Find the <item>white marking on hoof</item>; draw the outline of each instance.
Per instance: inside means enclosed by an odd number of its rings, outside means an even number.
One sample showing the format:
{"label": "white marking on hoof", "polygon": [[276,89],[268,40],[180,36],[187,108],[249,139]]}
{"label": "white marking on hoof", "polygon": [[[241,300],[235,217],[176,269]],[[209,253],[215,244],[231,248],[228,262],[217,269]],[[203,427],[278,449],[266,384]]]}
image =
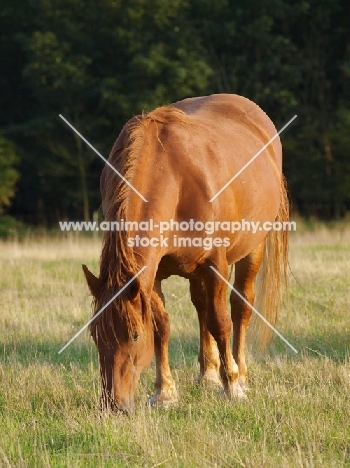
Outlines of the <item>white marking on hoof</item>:
{"label": "white marking on hoof", "polygon": [[176,388],[171,388],[173,389],[161,390],[163,391],[156,390],[156,391],[153,395],[148,401],[148,405],[152,406],[153,407],[160,407],[166,409],[167,409],[178,402],[178,398]]}
{"label": "white marking on hoof", "polygon": [[247,401],[248,399],[247,395],[239,384],[235,384],[233,387],[226,390],[223,390],[221,393],[222,396],[226,396],[228,398],[232,401]]}
{"label": "white marking on hoof", "polygon": [[219,377],[217,372],[213,369],[206,371],[205,375],[199,374],[197,378],[197,383],[200,384],[204,385],[207,389],[214,390],[222,389],[223,388],[222,383]]}
{"label": "white marking on hoof", "polygon": [[246,390],[239,385],[237,387],[237,399],[240,401],[247,401],[248,399],[248,397],[245,392],[245,391]]}
{"label": "white marking on hoof", "polygon": [[245,391],[245,393],[250,391],[251,390],[248,384],[244,383],[240,383],[240,386],[243,391],[244,393]]}

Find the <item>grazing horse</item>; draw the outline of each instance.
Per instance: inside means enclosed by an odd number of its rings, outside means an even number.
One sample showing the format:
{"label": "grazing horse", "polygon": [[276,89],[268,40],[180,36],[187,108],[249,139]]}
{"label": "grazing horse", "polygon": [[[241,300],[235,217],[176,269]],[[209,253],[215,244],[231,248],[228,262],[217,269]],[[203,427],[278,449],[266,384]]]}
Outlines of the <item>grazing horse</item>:
{"label": "grazing horse", "polygon": [[[83,264],[87,283],[94,297],[95,314],[110,301],[116,293],[144,267],[142,272],[91,324],[91,334],[98,348],[102,386],[102,407],[129,411],[133,408],[135,392],[142,370],[148,366],[155,353],[156,363],[155,392],[149,403],[166,407],[178,398],[168,359],[168,345],[170,334],[169,318],[165,310],[161,282],[173,274],[189,279],[191,299],[198,313],[200,336],[199,362],[201,381],[212,383],[221,382],[227,396],[233,400],[246,398],[247,370],[244,351],[246,331],[252,310],[233,290],[230,295],[231,319],[226,306],[226,285],[217,272],[227,279],[229,275],[229,265],[235,265],[234,288],[252,305],[257,294],[256,307],[272,325],[276,322],[280,301],[281,275],[286,272],[288,241],[287,232],[262,230],[263,222],[288,221],[288,202],[282,170],[282,148],[278,137],[217,196],[217,192],[250,161],[253,156],[277,134],[271,119],[255,103],[238,95],[221,94],[187,99],[133,118],[124,126],[110,153],[109,162],[123,177],[122,178],[106,164],[101,177],[102,206],[105,220],[118,228],[104,233],[99,278],[95,277]],[[244,220],[258,222],[260,227],[254,232],[246,228],[233,232],[227,228]],[[267,342],[268,333],[261,324],[261,340]],[[230,342],[233,322],[234,337],[232,352]],[[216,230],[201,229],[201,223]],[[134,223],[126,229],[122,228],[126,222]],[[126,180],[139,192],[132,189]]]}

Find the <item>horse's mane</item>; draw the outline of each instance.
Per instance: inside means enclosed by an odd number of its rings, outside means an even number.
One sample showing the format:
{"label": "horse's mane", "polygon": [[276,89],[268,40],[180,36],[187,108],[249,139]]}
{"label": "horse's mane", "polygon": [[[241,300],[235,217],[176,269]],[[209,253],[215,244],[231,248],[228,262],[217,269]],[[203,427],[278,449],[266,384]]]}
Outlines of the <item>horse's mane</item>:
{"label": "horse's mane", "polygon": [[[150,134],[150,126],[158,123],[164,125],[175,122],[188,123],[188,116],[180,110],[171,106],[164,106],[154,110],[150,113],[135,117],[126,124],[111,151],[109,161],[125,179],[132,183],[135,169],[140,161],[140,157]],[[128,231],[110,231],[104,233],[102,250],[100,262],[100,280],[103,284],[102,297],[95,301],[101,307],[106,303],[140,270],[142,263],[142,258],[137,259],[137,255],[128,244]],[[116,337],[116,328],[121,321],[125,322],[129,337],[133,336],[136,331],[142,329],[143,320],[152,321],[152,314],[148,299],[138,279],[130,287],[139,287],[142,304],[142,313],[135,313],[135,309],[127,306],[127,299],[124,293],[114,301],[115,306],[111,305],[91,324],[90,330],[95,339],[102,338],[106,343],[110,343],[112,336]],[[126,216],[128,200],[128,195],[131,189],[114,171],[106,166],[101,181],[102,203],[105,221],[128,221]]]}

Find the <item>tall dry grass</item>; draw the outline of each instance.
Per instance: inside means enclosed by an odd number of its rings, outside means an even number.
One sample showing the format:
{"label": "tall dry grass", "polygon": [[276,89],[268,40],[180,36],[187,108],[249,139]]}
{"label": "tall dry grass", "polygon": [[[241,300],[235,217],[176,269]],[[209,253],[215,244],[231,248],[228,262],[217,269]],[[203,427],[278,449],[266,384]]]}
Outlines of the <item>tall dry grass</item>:
{"label": "tall dry grass", "polygon": [[266,354],[262,355],[253,350],[249,358],[251,391],[248,404],[232,404],[218,394],[196,386],[198,339],[198,327],[195,313],[189,299],[188,286],[182,279],[174,277],[165,282],[165,293],[172,326],[170,353],[171,365],[181,398],[179,404],[169,411],[151,410],[144,405],[153,388],[154,364],[143,373],[137,396],[137,409],[131,417],[117,416],[100,418],[96,410],[99,390],[97,355],[91,339],[84,333],[59,356],[58,351],[87,321],[91,314],[91,300],[81,272],[81,263],[87,263],[94,273],[98,271],[100,242],[77,237],[53,240],[48,237],[0,243],[0,289],[1,293],[0,334],[0,466],[23,467],[168,466],[191,467],[202,466],[290,467],[299,466],[350,466],[350,397],[349,326],[350,243],[348,227],[343,231],[336,228],[332,231],[325,228],[310,233],[306,230],[291,236],[290,264],[295,278],[290,277],[290,311],[283,313],[278,328],[299,351],[297,356],[276,337]]}

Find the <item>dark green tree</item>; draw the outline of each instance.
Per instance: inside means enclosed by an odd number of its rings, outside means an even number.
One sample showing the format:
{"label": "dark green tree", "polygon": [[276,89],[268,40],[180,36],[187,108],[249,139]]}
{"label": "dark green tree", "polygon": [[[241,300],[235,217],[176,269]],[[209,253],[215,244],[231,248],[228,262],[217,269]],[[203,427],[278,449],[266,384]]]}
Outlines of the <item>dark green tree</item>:
{"label": "dark green tree", "polygon": [[268,0],[261,2],[254,0],[176,0],[171,3],[162,0],[39,0],[18,4],[6,2],[0,13],[0,60],[4,64],[0,78],[0,128],[6,140],[13,142],[20,157],[20,177],[11,212],[26,221],[49,224],[65,217],[88,219],[100,203],[99,178],[104,163],[57,117],[61,113],[106,157],[123,124],[135,114],[187,97],[222,92],[241,94],[257,102],[270,116],[278,128],[296,113],[299,119],[282,135],[285,169],[295,206],[300,212],[326,215],[343,214],[350,206],[348,141],[350,106],[349,86],[350,54],[348,21],[350,6],[345,0]]}
{"label": "dark green tree", "polygon": [[18,163],[18,157],[15,151],[14,147],[12,143],[6,139],[0,134],[0,214],[3,213],[5,207],[9,205],[11,200],[15,193],[15,185],[18,179],[19,175],[16,166]]}

